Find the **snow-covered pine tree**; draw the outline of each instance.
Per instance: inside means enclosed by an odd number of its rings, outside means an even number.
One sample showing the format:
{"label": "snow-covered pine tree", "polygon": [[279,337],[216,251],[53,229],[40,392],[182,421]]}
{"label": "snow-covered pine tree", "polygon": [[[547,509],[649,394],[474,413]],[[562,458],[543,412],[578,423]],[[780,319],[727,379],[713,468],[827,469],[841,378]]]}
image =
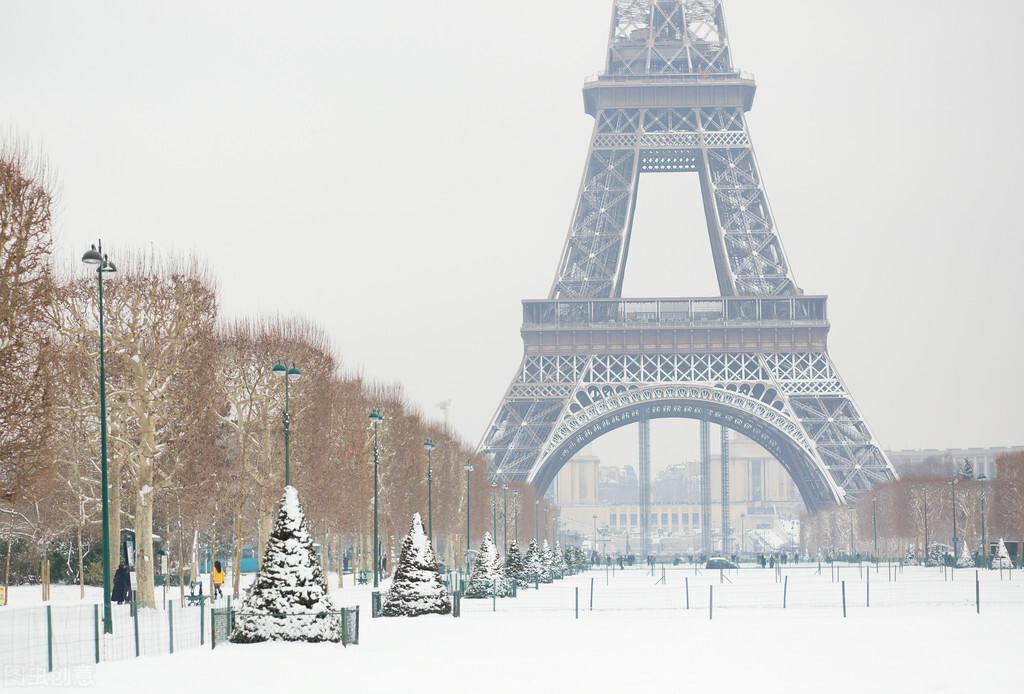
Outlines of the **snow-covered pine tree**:
{"label": "snow-covered pine tree", "polygon": [[341,640],[341,631],[339,615],[329,596],[325,576],[316,555],[296,489],[288,485],[285,490],[255,583],[237,615],[231,641],[237,643],[254,643],[268,641],[301,641],[320,642]]}
{"label": "snow-covered pine tree", "polygon": [[420,513],[416,513],[413,517],[410,530],[403,543],[391,586],[382,599],[381,612],[382,616],[419,616],[429,614],[447,614],[451,612],[451,599],[441,579],[432,547],[423,529]]}
{"label": "snow-covered pine tree", "polygon": [[528,581],[537,582],[543,582],[545,573],[542,554],[536,539],[532,539],[529,545],[524,560],[526,575]]}
{"label": "snow-covered pine tree", "polygon": [[496,590],[498,596],[502,597],[507,593],[504,577],[504,570],[496,547],[489,532],[485,532],[483,540],[475,559],[471,577],[464,594],[465,598],[490,598]]}
{"label": "snow-covered pine tree", "polygon": [[1003,538],[1000,538],[998,548],[992,559],[992,569],[1009,569],[1014,568]]}
{"label": "snow-covered pine tree", "polygon": [[513,540],[508,551],[505,563],[505,569],[506,577],[511,580],[515,580],[518,584],[523,584],[529,581],[524,558],[519,550],[517,541]]}
{"label": "snow-covered pine tree", "polygon": [[560,578],[564,577],[567,572],[567,566],[564,560],[564,553],[561,546],[560,541],[557,541],[552,555],[552,571],[555,577]]}
{"label": "snow-covered pine tree", "polygon": [[542,569],[540,580],[545,583],[549,583],[553,582],[553,572],[554,568],[553,553],[547,540],[545,538],[540,553],[540,557]]}
{"label": "snow-covered pine tree", "polygon": [[904,561],[904,565],[911,566],[918,564],[914,545],[908,545]]}
{"label": "snow-covered pine tree", "polygon": [[964,541],[962,545],[962,550],[956,562],[957,568],[971,568],[975,566],[974,560],[968,549],[966,541]]}

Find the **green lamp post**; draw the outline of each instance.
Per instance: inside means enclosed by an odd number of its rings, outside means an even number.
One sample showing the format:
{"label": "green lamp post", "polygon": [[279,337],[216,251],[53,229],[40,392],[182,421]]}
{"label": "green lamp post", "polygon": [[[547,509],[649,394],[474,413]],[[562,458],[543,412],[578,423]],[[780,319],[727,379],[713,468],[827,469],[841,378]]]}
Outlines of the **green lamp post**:
{"label": "green lamp post", "polygon": [[273,372],[279,376],[284,377],[285,391],[285,402],[283,418],[283,430],[285,446],[285,475],[284,473],[285,486],[291,486],[290,471],[290,435],[289,384],[299,379],[302,373],[293,363],[291,367],[287,367],[283,362],[278,362],[273,367]]}
{"label": "green lamp post", "polygon": [[428,490],[428,539],[433,549],[434,546],[433,542],[432,521],[432,452],[436,449],[436,445],[432,438],[427,438],[424,443],[424,447],[427,453],[428,464],[426,477]]}
{"label": "green lamp post", "polygon": [[374,432],[373,456],[374,472],[373,505],[373,588],[379,587],[380,571],[379,526],[379,426],[384,421],[384,417],[380,410],[375,408],[370,412],[369,416]]}
{"label": "green lamp post", "polygon": [[82,262],[87,265],[96,267],[98,286],[99,352],[101,455],[101,499],[103,556],[102,560],[103,580],[103,629],[105,634],[112,634],[111,584],[109,491],[105,371],[103,277],[105,273],[116,274],[117,268],[102,251],[101,240],[82,256]]}
{"label": "green lamp post", "polygon": [[470,534],[471,530],[470,520],[471,516],[471,510],[470,505],[471,499],[470,474],[474,471],[474,467],[471,463],[467,463],[463,466],[466,473],[466,490],[467,494],[466,499],[466,561],[468,565],[471,548]]}

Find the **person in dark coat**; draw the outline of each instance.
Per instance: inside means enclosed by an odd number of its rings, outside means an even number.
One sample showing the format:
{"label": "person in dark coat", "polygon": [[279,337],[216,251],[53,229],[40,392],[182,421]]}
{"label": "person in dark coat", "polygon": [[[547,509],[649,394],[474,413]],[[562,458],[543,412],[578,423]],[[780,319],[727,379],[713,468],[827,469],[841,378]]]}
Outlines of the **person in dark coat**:
{"label": "person in dark coat", "polygon": [[111,600],[116,602],[120,605],[130,601],[130,594],[131,588],[129,571],[123,563],[118,566],[114,576],[111,596]]}

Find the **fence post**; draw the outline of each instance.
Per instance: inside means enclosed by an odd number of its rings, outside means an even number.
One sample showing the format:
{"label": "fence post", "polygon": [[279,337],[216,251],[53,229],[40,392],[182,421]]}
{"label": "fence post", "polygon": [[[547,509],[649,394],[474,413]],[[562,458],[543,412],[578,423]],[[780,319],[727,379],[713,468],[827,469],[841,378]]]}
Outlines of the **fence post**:
{"label": "fence post", "polygon": [[52,617],[52,607],[48,604],[46,608],[47,640],[47,654],[48,672],[53,672],[53,640]]}
{"label": "fence post", "polygon": [[787,609],[788,589],[788,574],[784,579],[784,592],[783,609]]}
{"label": "fence post", "polygon": [[97,664],[100,662],[100,653],[99,630],[99,604],[94,604],[93,616],[94,630],[95,660]]}
{"label": "fence post", "polygon": [[173,613],[172,609],[173,603],[172,599],[167,601],[167,611],[169,634],[169,654],[174,654],[173,623]]}
{"label": "fence post", "polygon": [[687,576],[684,580],[685,580],[685,589],[686,609],[688,610],[690,609],[689,588],[689,580]]}
{"label": "fence post", "polygon": [[842,593],[843,615],[844,619],[847,617],[846,598],[845,581],[841,581]]}
{"label": "fence post", "polygon": [[136,657],[140,657],[139,625],[138,627],[138,610],[134,591],[132,597],[133,622],[135,653]]}
{"label": "fence post", "polygon": [[594,579],[595,578],[591,577],[590,582],[590,595],[589,608],[592,613],[593,607],[594,585]]}
{"label": "fence post", "polygon": [[200,645],[203,646],[205,642],[205,614],[204,597],[200,596],[199,600],[200,614]]}
{"label": "fence post", "polygon": [[709,621],[713,620],[713,585],[709,585]]}

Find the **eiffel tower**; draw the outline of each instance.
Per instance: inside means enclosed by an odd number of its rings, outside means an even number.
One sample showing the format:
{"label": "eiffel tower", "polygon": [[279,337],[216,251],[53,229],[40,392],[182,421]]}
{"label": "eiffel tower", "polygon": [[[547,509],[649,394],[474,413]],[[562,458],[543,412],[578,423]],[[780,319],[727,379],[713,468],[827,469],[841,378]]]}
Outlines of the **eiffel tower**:
{"label": "eiffel tower", "polygon": [[[746,120],[757,88],[752,77],[734,69],[721,0],[614,0],[605,72],[584,84],[585,111],[596,119],[579,196],[555,279],[547,299],[524,301],[522,334],[524,358],[480,445],[495,474],[546,491],[560,468],[589,442],[618,427],[659,418],[690,418],[734,429],[767,449],[789,471],[809,511],[855,500],[863,492],[897,475],[871,433],[827,352],[829,324],[826,296],[804,294],[794,280],[766,197]],[[692,172],[699,177],[720,297],[624,299],[621,293],[641,173]]]}

